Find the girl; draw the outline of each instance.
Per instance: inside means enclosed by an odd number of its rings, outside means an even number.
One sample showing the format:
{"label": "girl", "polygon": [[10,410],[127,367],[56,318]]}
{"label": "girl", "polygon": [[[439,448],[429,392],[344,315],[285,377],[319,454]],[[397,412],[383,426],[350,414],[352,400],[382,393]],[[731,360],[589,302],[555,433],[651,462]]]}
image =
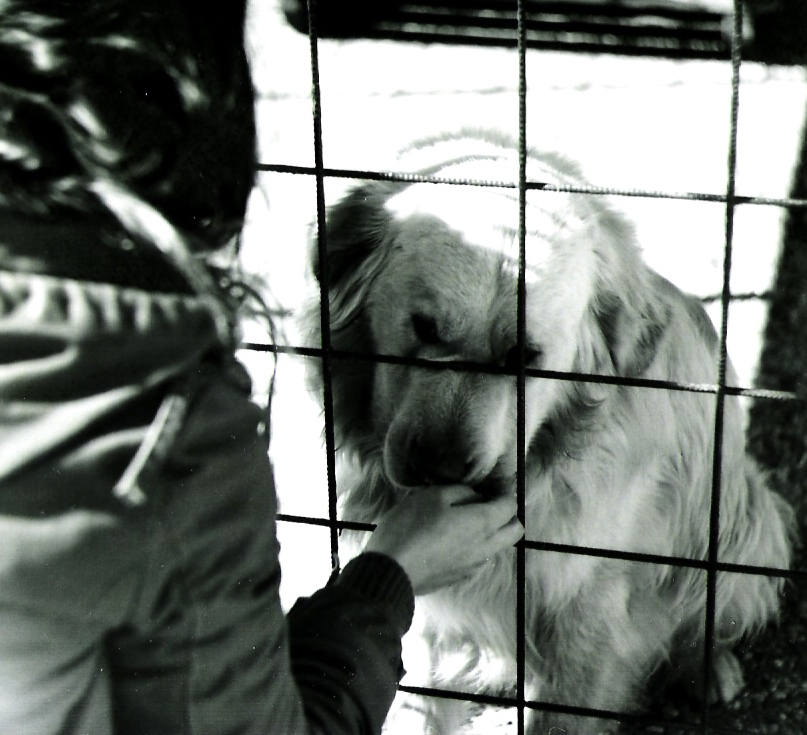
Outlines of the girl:
{"label": "girl", "polygon": [[402,675],[400,640],[412,620],[413,596],[459,580],[522,534],[512,501],[479,502],[470,488],[452,486],[413,495],[380,523],[365,551],[324,588],[283,615],[277,595],[280,575],[275,527],[276,501],[260,409],[250,402],[250,381],[234,357],[237,306],[208,260],[240,231],[255,169],[253,98],[243,44],[245,2],[196,3],[191,0],[4,0],[0,5],[0,634],[0,732],[29,734],[184,733],[378,733]]}

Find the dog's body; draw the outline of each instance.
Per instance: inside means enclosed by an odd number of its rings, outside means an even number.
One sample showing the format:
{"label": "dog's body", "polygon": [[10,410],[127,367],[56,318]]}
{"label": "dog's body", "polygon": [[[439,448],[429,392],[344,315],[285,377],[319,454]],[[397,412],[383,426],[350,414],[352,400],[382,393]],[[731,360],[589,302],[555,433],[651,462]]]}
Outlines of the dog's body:
{"label": "dog's body", "polygon": [[[715,384],[718,372],[718,340],[703,307],[643,264],[629,227],[595,195],[529,191],[526,214],[526,346],[517,350],[518,196],[514,189],[374,181],[351,192],[329,212],[327,234],[332,346],[338,350],[468,362],[511,368],[508,375],[333,359],[333,402],[337,443],[354,475],[340,480],[344,519],[373,522],[410,487],[463,482],[484,493],[516,492],[517,365],[558,372],[664,380],[685,384]],[[534,377],[525,383],[526,538],[552,543],[704,560],[708,557],[716,399],[713,394]],[[708,575],[702,569],[526,550],[525,670],[527,699],[620,712],[640,706],[649,677],[664,666],[697,690],[701,686]],[[515,551],[494,558],[472,579],[423,598],[436,686],[475,692],[514,693],[516,678],[516,590]],[[742,420],[737,400],[726,396],[723,426],[718,556],[724,562],[782,568],[789,566],[789,507],[767,489],[757,466],[745,456]],[[718,574],[715,601],[715,644],[711,677],[714,693],[728,700],[743,683],[732,645],[776,615],[780,582],[762,575]],[[483,134],[427,140],[406,153],[423,173],[453,179],[515,181],[518,171],[517,153],[494,136]],[[562,185],[582,182],[574,167],[559,157],[533,154],[527,163],[529,179]],[[610,720],[535,712],[530,732],[545,733],[554,725],[578,735],[608,730]],[[470,716],[466,705],[435,698],[429,724],[439,733],[452,733]]]}

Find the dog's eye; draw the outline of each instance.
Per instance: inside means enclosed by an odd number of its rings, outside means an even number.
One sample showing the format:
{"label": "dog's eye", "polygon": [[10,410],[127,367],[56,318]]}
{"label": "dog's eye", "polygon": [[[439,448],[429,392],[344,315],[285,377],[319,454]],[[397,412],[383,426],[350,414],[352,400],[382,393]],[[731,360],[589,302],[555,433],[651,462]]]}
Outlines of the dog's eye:
{"label": "dog's eye", "polygon": [[[542,351],[536,347],[525,345],[523,351],[523,362],[526,367],[535,366],[539,361],[542,356]],[[518,346],[513,346],[505,352],[504,365],[508,370],[516,370],[519,365],[519,350]]]}
{"label": "dog's eye", "polygon": [[419,314],[413,314],[411,318],[412,326],[415,334],[418,339],[425,344],[439,344],[441,340],[438,331],[436,322],[433,318]]}

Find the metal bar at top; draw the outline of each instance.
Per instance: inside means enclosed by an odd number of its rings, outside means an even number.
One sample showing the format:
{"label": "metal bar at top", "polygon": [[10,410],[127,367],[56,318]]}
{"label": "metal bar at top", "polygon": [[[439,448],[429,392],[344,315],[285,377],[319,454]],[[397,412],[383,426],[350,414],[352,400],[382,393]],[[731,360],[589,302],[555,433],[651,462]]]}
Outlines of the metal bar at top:
{"label": "metal bar at top", "polygon": [[[533,190],[594,195],[723,203],[727,201],[726,194],[699,192],[679,192],[644,189],[629,189],[588,185],[563,185],[527,180],[526,185],[527,190]],[[339,178],[363,180],[440,184],[451,185],[517,189],[519,185],[517,182],[462,179],[396,172],[371,171],[358,169],[330,168],[323,168],[322,175],[327,178]],[[782,198],[739,195],[735,193],[732,198],[735,206],[741,204],[764,206],[774,206],[791,209],[807,209],[807,199]],[[315,167],[286,164],[269,164],[261,163],[257,165],[258,171],[269,173],[285,173],[297,175],[316,175]]]}

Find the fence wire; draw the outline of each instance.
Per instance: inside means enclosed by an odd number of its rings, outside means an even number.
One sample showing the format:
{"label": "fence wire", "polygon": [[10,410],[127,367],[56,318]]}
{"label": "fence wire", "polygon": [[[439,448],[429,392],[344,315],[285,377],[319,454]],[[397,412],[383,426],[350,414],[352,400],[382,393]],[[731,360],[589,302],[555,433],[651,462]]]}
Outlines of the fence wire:
{"label": "fence wire", "polygon": [[719,525],[722,467],[725,392],[727,371],[727,342],[730,298],[731,294],[730,285],[734,227],[737,153],[737,138],[741,57],[741,41],[743,10],[741,0],[735,0],[734,22],[732,31],[731,60],[732,71],[729,149],[728,153],[725,213],[725,244],[723,262],[723,279],[721,299],[721,322],[719,336],[719,351],[717,389],[715,404],[712,494],[710,513],[705,624],[704,662],[702,688],[702,723],[707,727],[710,720],[710,700],[709,693],[712,682],[713,645],[715,632],[717,573],[716,567],[719,553]]}
{"label": "fence wire", "polygon": [[[795,393],[727,385],[727,340],[730,303],[740,300],[770,298],[770,294],[732,294],[730,286],[735,211],[738,206],[765,205],[793,209],[807,209],[807,200],[741,196],[736,193],[737,140],[743,18],[742,2],[735,0],[731,41],[731,89],[730,130],[725,193],[717,194],[583,186],[563,186],[527,179],[527,97],[526,52],[528,45],[525,0],[515,0],[517,26],[515,42],[519,59],[518,102],[518,139],[519,169],[518,182],[457,179],[392,172],[326,168],[323,163],[322,124],[316,0],[307,0],[313,107],[313,138],[315,158],[314,167],[260,163],[257,170],[314,177],[316,182],[316,230],[320,263],[326,263],[326,247],[324,178],[410,182],[518,189],[519,215],[518,231],[517,344],[520,357],[515,368],[456,361],[434,362],[418,358],[333,350],[331,343],[327,267],[320,268],[321,348],[290,347],[274,344],[244,343],[243,348],[252,351],[302,355],[322,360],[325,443],[327,462],[328,518],[279,514],[280,522],[327,527],[330,532],[331,567],[339,569],[339,531],[346,529],[371,532],[376,526],[337,518],[336,469],[331,365],[335,360],[350,359],[423,368],[514,375],[517,388],[517,507],[520,520],[524,523],[526,490],[525,383],[530,378],[611,384],[641,389],[693,392],[714,395],[715,408],[713,428],[714,449],[708,554],[706,560],[523,540],[517,546],[517,630],[516,693],[514,697],[483,695],[435,688],[400,685],[400,691],[429,697],[459,699],[483,705],[517,708],[517,735],[525,732],[525,710],[534,709],[557,712],[708,735],[741,735],[712,724],[709,690],[715,628],[715,599],[718,573],[741,573],[807,581],[807,570],[790,570],[726,563],[719,560],[718,543],[724,402],[727,396],[743,396],[761,400],[802,401]],[[715,202],[725,204],[725,231],[721,293],[701,299],[705,302],[720,302],[719,357],[714,384],[700,384],[541,370],[525,367],[524,359],[526,324],[526,193],[531,190],[554,191],[593,196],[615,196]],[[525,698],[525,556],[528,551],[588,556],[704,570],[707,581],[706,593],[703,698],[700,722],[667,721],[654,715],[604,711],[531,700]]]}

